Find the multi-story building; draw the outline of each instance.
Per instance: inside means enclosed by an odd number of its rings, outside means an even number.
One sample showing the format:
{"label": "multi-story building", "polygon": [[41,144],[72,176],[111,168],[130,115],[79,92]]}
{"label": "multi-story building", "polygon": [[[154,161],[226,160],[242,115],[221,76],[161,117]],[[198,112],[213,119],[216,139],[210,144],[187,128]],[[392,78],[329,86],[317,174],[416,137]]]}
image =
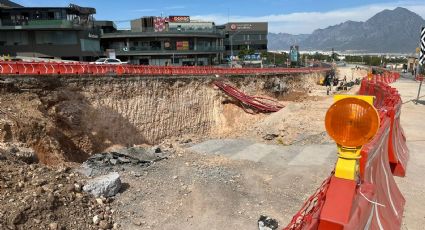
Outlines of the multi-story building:
{"label": "multi-story building", "polygon": [[249,50],[255,53],[259,53],[267,51],[267,46],[268,42],[267,38],[268,30],[268,22],[230,22],[224,25],[225,35],[224,46],[225,44],[226,51],[225,55],[229,57],[230,56],[237,56],[241,50]]}
{"label": "multi-story building", "polygon": [[234,55],[238,55],[241,50],[250,50],[250,53],[260,53],[267,50],[267,23],[230,23],[217,27],[214,22],[210,22],[191,20],[189,16],[147,17],[131,20],[131,30],[118,30],[112,21],[96,21],[93,16],[96,12],[95,8],[83,7],[72,4],[67,7],[25,7],[7,0],[0,0],[0,55],[20,56],[89,61],[109,55],[116,57],[133,64],[152,65],[212,65],[224,63],[225,58]]}
{"label": "multi-story building", "polygon": [[102,21],[95,21],[93,16],[97,11],[93,8],[81,7],[70,3],[69,7],[24,7],[9,1],[3,1],[0,5],[0,55],[23,56],[49,58],[58,58],[74,60],[92,60],[104,54],[100,48],[100,36],[103,30],[109,32],[113,31],[115,27],[112,22]]}
{"label": "multi-story building", "polygon": [[218,30],[213,22],[192,21],[189,16],[171,16],[167,18],[155,17],[145,17],[131,21],[131,30],[117,31],[113,33],[106,33],[101,36],[102,40],[102,48],[105,50],[113,50],[117,57],[134,64],[151,65],[208,65],[219,64],[223,58],[224,48],[223,44],[224,34],[222,30]]}

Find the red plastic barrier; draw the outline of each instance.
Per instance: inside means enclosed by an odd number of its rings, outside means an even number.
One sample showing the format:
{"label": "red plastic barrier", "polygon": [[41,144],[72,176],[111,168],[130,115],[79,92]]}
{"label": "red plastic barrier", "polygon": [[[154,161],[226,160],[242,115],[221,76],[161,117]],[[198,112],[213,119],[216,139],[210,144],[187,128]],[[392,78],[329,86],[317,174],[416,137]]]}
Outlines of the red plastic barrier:
{"label": "red plastic barrier", "polygon": [[377,135],[369,144],[364,146],[362,150],[362,157],[360,162],[361,174],[361,181],[360,186],[354,181],[332,178],[326,198],[324,206],[320,216],[319,229],[400,229],[403,215],[405,201],[396,184],[389,165],[388,150],[388,143],[390,136],[390,128],[391,122],[389,116],[384,116],[382,123]]}
{"label": "red plastic barrier", "polygon": [[389,158],[391,169],[394,175],[402,177],[406,176],[406,171],[407,163],[409,159],[409,151],[407,147],[405,134],[403,129],[400,124],[401,108],[401,101],[397,101],[399,102],[388,112],[391,118],[391,126],[389,144]]}
{"label": "red plastic barrier", "polygon": [[[376,97],[375,106],[378,110],[383,111],[391,118],[390,135],[388,146],[389,163],[394,175],[404,177],[406,173],[406,169],[409,158],[409,152],[407,147],[405,135],[400,123],[401,106],[402,104],[400,96],[397,91],[397,90],[381,82],[376,82],[365,80],[362,81],[362,86],[360,89],[359,94],[364,95],[371,95]],[[398,79],[399,75],[393,74],[393,79]],[[373,87],[374,91],[368,90]]]}
{"label": "red plastic barrier", "polygon": [[[309,216],[300,218],[302,223],[295,225],[293,220],[286,229],[401,229],[405,200],[397,186],[393,176],[405,176],[409,154],[403,129],[400,124],[401,104],[401,98],[396,89],[392,88],[387,84],[394,82],[401,76],[397,73],[385,72],[381,75],[374,75],[372,79],[364,78],[360,87],[359,94],[375,96],[375,105],[381,117],[381,126],[373,140],[362,148],[360,163],[360,181],[347,180],[331,177],[327,192],[323,198],[324,202],[322,208]],[[311,219],[313,215],[318,219]]]}
{"label": "red plastic barrier", "polygon": [[43,62],[0,62],[0,74],[6,75],[36,75],[51,75],[62,74],[66,75],[75,74],[84,74],[103,75],[107,74],[128,75],[143,75],[147,76],[156,75],[168,76],[173,75],[197,75],[201,76],[208,75],[244,75],[267,74],[301,73],[310,73],[327,71],[330,69],[324,68],[300,68],[296,69],[290,68],[226,68],[206,66],[183,67],[171,66],[149,66],[127,65],[103,65],[83,63],[65,63]]}

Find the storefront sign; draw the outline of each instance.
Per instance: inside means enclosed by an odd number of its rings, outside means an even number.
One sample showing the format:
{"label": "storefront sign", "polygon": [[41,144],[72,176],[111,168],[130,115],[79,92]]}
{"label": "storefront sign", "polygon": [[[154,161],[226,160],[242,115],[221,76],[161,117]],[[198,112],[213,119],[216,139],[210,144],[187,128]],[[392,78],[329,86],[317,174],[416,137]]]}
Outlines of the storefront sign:
{"label": "storefront sign", "polygon": [[169,22],[173,22],[188,23],[190,22],[190,17],[188,16],[169,16]]}
{"label": "storefront sign", "polygon": [[253,28],[252,24],[242,23],[240,24],[231,24],[230,27],[231,30],[252,30]]}
{"label": "storefront sign", "polygon": [[187,41],[177,41],[176,44],[176,49],[179,50],[189,50],[189,42]]}

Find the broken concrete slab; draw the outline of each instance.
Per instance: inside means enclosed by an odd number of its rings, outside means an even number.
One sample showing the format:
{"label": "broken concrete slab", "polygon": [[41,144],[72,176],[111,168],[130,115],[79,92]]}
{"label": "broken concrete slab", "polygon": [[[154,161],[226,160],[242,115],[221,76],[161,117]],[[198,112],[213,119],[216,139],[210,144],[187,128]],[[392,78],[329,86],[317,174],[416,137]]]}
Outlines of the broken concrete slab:
{"label": "broken concrete slab", "polygon": [[105,197],[109,197],[114,196],[118,193],[121,188],[122,184],[120,179],[120,175],[116,172],[105,175],[97,177],[87,181],[87,183],[83,188],[84,191],[90,193],[95,196],[98,197],[102,196]]}
{"label": "broken concrete slab", "polygon": [[117,171],[126,170],[132,167],[147,167],[153,164],[154,162],[162,160],[167,158],[168,153],[163,152],[159,147],[146,148],[138,147],[133,147],[131,148],[126,148],[120,149],[110,152],[96,154],[92,156],[83,163],[76,171],[86,176],[91,176],[102,175],[110,172]]}

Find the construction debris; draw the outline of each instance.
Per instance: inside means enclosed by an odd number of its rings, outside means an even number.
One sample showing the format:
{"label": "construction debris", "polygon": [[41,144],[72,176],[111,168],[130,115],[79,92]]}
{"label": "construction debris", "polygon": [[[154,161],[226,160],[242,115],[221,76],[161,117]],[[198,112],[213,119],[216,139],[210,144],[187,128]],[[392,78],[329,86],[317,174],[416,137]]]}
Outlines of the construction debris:
{"label": "construction debris", "polygon": [[278,221],[267,216],[261,215],[258,221],[259,230],[276,230],[279,226]]}
{"label": "construction debris", "polygon": [[86,185],[83,188],[84,191],[90,193],[96,197],[101,197],[99,196],[107,197],[111,197],[116,195],[120,190],[122,185],[119,174],[116,172],[106,175],[97,177],[88,181]]}
{"label": "construction debris", "polygon": [[84,179],[77,174],[66,168],[54,170],[42,165],[34,163],[28,164],[17,158],[25,153],[18,150],[22,148],[16,148],[14,153],[6,150],[0,150],[0,229],[98,229],[103,226],[93,224],[92,216],[98,214],[102,214],[102,218],[109,223],[104,227],[110,227],[114,224],[113,217],[109,200],[105,199],[105,203],[101,204],[96,202],[95,198],[81,190],[82,184]]}
{"label": "construction debris", "polygon": [[122,171],[128,169],[132,167],[147,167],[157,161],[161,160],[166,159],[166,154],[158,147],[147,148],[137,147],[128,148],[121,149],[111,152],[102,153],[91,156],[88,160],[83,163],[77,171],[87,176],[92,176],[101,175],[116,171]]}

